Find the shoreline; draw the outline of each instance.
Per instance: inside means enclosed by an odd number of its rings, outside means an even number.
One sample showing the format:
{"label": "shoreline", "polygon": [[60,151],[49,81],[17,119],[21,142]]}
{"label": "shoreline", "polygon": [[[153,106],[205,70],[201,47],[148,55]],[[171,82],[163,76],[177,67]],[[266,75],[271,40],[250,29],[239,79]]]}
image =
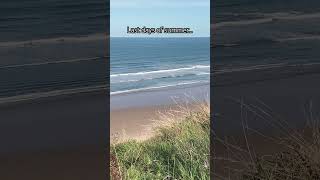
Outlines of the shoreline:
{"label": "shoreline", "polygon": [[[89,144],[98,149],[104,145],[106,136],[105,133],[109,117],[108,118],[109,101],[106,88],[105,90],[86,93],[82,93],[44,98],[16,103],[10,105],[0,106],[1,119],[0,126],[0,139],[4,148],[1,153],[13,152],[15,153],[36,152],[49,150],[53,148],[62,149]],[[291,68],[284,72],[282,67],[274,71],[263,71],[257,70],[251,71],[221,74],[213,78],[213,94],[209,96],[211,97],[215,114],[217,111],[220,115],[219,119],[215,118],[214,123],[217,129],[221,130],[219,133],[231,135],[240,135],[234,129],[239,129],[235,121],[239,121],[239,106],[226,101],[225,96],[239,97],[246,96],[253,98],[260,98],[273,108],[277,113],[283,115],[292,122],[299,122],[304,116],[300,104],[309,99],[320,100],[319,90],[320,71],[317,70],[318,66],[310,66],[311,69],[303,71],[292,71],[296,68]],[[160,96],[155,96],[154,92],[148,92],[128,94],[111,97],[111,105],[120,105],[110,109],[112,115],[116,109],[120,117],[122,111],[135,105],[139,105],[134,108],[144,108],[148,107],[152,109],[152,104],[158,104],[162,102],[166,105],[172,100],[167,95],[184,95],[183,90],[174,90],[160,91],[155,93]],[[48,160],[41,164],[42,168],[51,167],[51,162]],[[258,122],[253,125],[271,130],[271,129]],[[202,88],[198,88],[198,93],[201,93]],[[15,128],[15,133],[9,130]],[[320,106],[314,103],[315,108]],[[121,122],[118,127],[122,128]],[[128,120],[123,118],[122,122]],[[131,101],[133,104],[126,104]],[[148,116],[148,111],[144,110]],[[131,123],[141,123],[137,121]],[[56,137],[51,135],[56,133]],[[210,90],[209,85],[206,89]],[[141,128],[136,129],[140,131]]]}
{"label": "shoreline", "polygon": [[129,94],[137,93],[142,92],[162,91],[164,90],[177,89],[200,86],[205,85],[207,85],[211,83],[209,82],[192,82],[190,83],[182,83],[171,85],[157,86],[144,88],[132,89],[120,91],[110,92],[110,95],[113,96]]}
{"label": "shoreline", "polygon": [[125,93],[121,94],[111,95],[110,98],[110,110],[125,109],[129,108],[142,107],[154,106],[165,105],[170,105],[182,102],[182,104],[184,100],[190,100],[193,98],[196,100],[208,100],[210,93],[209,83],[202,84],[198,84],[186,85],[170,87],[141,91]]}
{"label": "shoreline", "polygon": [[165,113],[172,110],[179,110],[180,106],[191,108],[199,102],[205,101],[209,102],[209,98],[210,91],[209,84],[201,84],[203,85],[198,85],[182,87],[175,87],[150,91],[136,92],[125,94],[114,95],[110,97],[110,135],[111,139],[116,138],[123,140],[131,139],[142,140],[146,139],[151,136],[153,132],[151,126],[158,120],[161,113]]}
{"label": "shoreline", "polygon": [[108,89],[107,86],[100,85],[102,86],[83,87],[71,89],[57,90],[55,90],[47,92],[33,93],[25,94],[14,96],[0,98],[0,107],[2,106],[6,106],[20,104],[36,102],[40,101],[44,101],[54,99],[64,98],[64,97],[80,95],[85,94],[95,94],[103,92],[107,92]]}
{"label": "shoreline", "polygon": [[[274,64],[258,65],[247,68],[224,69],[222,70],[218,69],[215,73],[211,74],[215,77],[210,78],[214,81],[214,86],[228,86],[234,84],[252,83],[262,81],[283,78],[290,78],[296,76],[303,75],[320,73],[320,63],[292,64],[283,64]],[[78,94],[87,93],[94,93],[104,91],[108,91],[108,85],[96,85],[98,86],[78,87],[80,88],[66,89],[56,90],[45,92],[39,92],[23,94],[15,96],[4,97],[0,98],[0,106],[8,104],[23,102],[31,102],[36,101],[40,99],[46,99],[59,98],[59,96],[70,96]],[[154,92],[167,91],[171,91],[175,89],[191,88],[199,86],[207,86],[210,84],[205,82],[198,83],[165,87],[154,88],[142,90],[134,90],[126,92],[120,93],[110,94],[111,99],[116,99],[123,96],[128,96],[131,94],[137,94]],[[251,76],[251,74],[256,74],[255,76]]]}
{"label": "shoreline", "polygon": [[[14,105],[30,103],[49,100],[62,98],[74,96],[80,96],[86,94],[86,95],[93,94],[99,94],[104,92],[107,95],[109,87],[106,85],[99,85],[95,86],[82,87],[69,89],[54,90],[46,92],[40,92],[23,94],[14,96],[2,97],[0,99],[0,107]],[[135,95],[139,95],[146,93],[146,94],[155,93],[164,93],[168,92],[172,94],[171,96],[180,94],[181,95],[186,93],[182,92],[181,93],[181,89],[186,89],[192,92],[192,91],[201,87],[209,87],[209,83],[196,83],[192,84],[186,84],[174,86],[147,89],[127,92],[116,94],[110,94],[111,99],[118,99],[122,97],[127,97],[129,96],[134,97]],[[156,103],[152,105],[158,105]],[[172,99],[168,100],[171,101]],[[208,91],[210,90],[205,90]],[[112,107],[111,103],[110,104]]]}

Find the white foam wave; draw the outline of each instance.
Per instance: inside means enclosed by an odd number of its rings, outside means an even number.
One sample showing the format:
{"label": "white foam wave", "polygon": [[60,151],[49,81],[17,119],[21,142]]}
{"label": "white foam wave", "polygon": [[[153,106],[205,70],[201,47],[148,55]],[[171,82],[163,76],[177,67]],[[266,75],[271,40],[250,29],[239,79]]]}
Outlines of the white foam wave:
{"label": "white foam wave", "polygon": [[107,85],[96,85],[98,86],[82,87],[70,89],[55,90],[46,92],[38,92],[13,96],[0,98],[0,105],[6,104],[9,103],[15,103],[19,102],[35,100],[45,98],[56,97],[66,95],[70,95],[84,93],[96,92],[101,91],[106,91],[106,93],[108,89]]}
{"label": "white foam wave", "polygon": [[111,83],[132,82],[144,80],[171,77],[176,77],[188,75],[202,75],[205,73],[210,73],[210,66],[204,65],[195,65],[195,66],[180,68],[151,71],[147,71],[134,73],[114,74],[111,75]]}
{"label": "white foam wave", "polygon": [[246,67],[230,68],[223,69],[219,70],[215,70],[213,74],[215,75],[217,74],[221,74],[233,72],[246,71],[267,69],[276,68],[281,67],[288,66],[288,63],[275,63],[273,64],[262,64],[254,65]]}
{"label": "white foam wave", "polygon": [[4,66],[0,66],[0,69],[19,68],[20,67],[37,66],[43,65],[56,64],[70,63],[74,63],[84,61],[91,61],[104,60],[102,59],[107,57],[105,56],[101,57],[97,57],[81,58],[74,59],[60,60],[48,60],[44,62],[40,62],[24,64],[8,65]]}
{"label": "white foam wave", "polygon": [[249,25],[267,23],[282,20],[302,20],[309,19],[320,18],[320,13],[316,13],[304,14],[297,12],[285,13],[287,12],[275,12],[277,13],[273,13],[263,14],[263,17],[261,18],[254,19],[248,20],[232,21],[222,22],[214,24],[211,25],[211,28],[215,28],[215,29],[224,27],[229,26],[236,26]]}
{"label": "white foam wave", "polygon": [[155,90],[166,88],[182,86],[198,84],[207,84],[210,82],[208,81],[193,81],[189,82],[179,83],[176,84],[166,85],[150,87],[142,88],[133,89],[120,91],[110,92],[110,95],[115,95],[131,93],[146,91]]}
{"label": "white foam wave", "polygon": [[41,45],[46,44],[65,43],[71,43],[82,42],[80,43],[87,42],[101,40],[105,41],[109,37],[105,34],[91,34],[91,35],[75,37],[62,37],[56,38],[40,39],[21,41],[14,41],[4,42],[0,42],[0,47],[19,46],[26,46]]}
{"label": "white foam wave", "polygon": [[320,35],[312,35],[306,36],[302,35],[302,36],[293,37],[278,39],[275,40],[278,42],[283,42],[292,41],[307,40],[320,40]]}

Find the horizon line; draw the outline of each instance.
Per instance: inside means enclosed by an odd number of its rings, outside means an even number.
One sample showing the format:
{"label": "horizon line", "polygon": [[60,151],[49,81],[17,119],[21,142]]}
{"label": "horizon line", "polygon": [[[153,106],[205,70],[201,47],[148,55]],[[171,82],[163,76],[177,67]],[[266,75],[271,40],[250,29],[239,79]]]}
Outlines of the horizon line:
{"label": "horizon line", "polygon": [[212,36],[169,36],[171,37],[165,36],[161,37],[157,36],[108,36],[111,38],[209,38]]}

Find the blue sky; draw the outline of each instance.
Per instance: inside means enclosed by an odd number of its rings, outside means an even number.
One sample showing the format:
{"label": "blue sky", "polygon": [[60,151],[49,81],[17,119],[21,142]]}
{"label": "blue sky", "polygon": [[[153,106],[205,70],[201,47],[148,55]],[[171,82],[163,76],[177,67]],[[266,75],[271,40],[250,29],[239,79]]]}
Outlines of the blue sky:
{"label": "blue sky", "polygon": [[[111,0],[110,15],[110,33],[111,37],[159,37],[209,37],[210,33],[210,0],[163,0],[159,1],[151,0]],[[143,26],[155,28],[162,26],[167,27],[189,27],[195,33],[191,34],[154,34],[150,35],[144,34],[127,34],[127,26],[132,27],[143,27]]]}

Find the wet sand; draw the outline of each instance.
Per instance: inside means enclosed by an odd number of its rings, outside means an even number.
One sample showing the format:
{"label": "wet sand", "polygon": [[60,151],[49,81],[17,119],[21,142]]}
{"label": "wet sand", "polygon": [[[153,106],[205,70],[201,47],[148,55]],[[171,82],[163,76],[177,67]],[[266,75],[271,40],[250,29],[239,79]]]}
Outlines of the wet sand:
{"label": "wet sand", "polygon": [[153,90],[148,90],[144,91],[127,93],[112,95],[110,97],[110,106],[111,110],[124,109],[142,107],[156,106],[163,105],[167,105],[179,103],[192,102],[192,99],[199,101],[204,100],[208,100],[210,97],[210,92],[209,83],[199,84],[185,85],[174,87],[164,88]]}
{"label": "wet sand", "polygon": [[110,135],[114,137],[120,137],[126,139],[130,138],[139,139],[144,139],[148,137],[152,134],[152,130],[150,128],[155,120],[159,120],[159,113],[168,111],[172,109],[179,109],[178,105],[188,106],[189,107],[193,105],[199,101],[208,100],[210,92],[209,84],[201,84],[203,85],[192,86],[188,86],[171,88],[140,92],[129,93],[116,95],[111,96],[110,104],[111,108],[110,117]]}
{"label": "wet sand", "polygon": [[58,151],[48,150],[39,152],[29,153],[17,153],[9,154],[0,157],[0,169],[1,167],[0,179],[7,180],[18,180],[22,179],[43,180],[56,180],[60,179],[73,180],[82,180],[95,179],[100,180],[107,179],[106,172],[107,167],[105,162],[107,161],[101,151],[92,151],[92,149],[97,149],[94,147],[79,146],[81,147],[60,150]]}
{"label": "wet sand", "polygon": [[[213,95],[211,100],[216,118],[216,130],[227,133],[237,132],[236,129],[238,129],[241,107],[239,101],[243,101],[244,104],[251,104],[260,107],[261,109],[268,110],[274,115],[279,116],[283,119],[290,122],[293,127],[301,127],[301,126],[306,118],[306,107],[312,102],[312,109],[316,114],[320,107],[320,64],[312,64],[308,65],[304,65],[282,66],[277,68],[263,69],[256,69],[245,71],[234,72],[223,74],[218,74],[214,77],[215,81],[213,85]],[[251,125],[262,130],[266,128],[269,132],[270,128],[265,126],[261,121],[252,120]]]}
{"label": "wet sand", "polygon": [[47,98],[21,102],[7,105],[0,105],[0,167],[1,171],[0,175],[0,179],[16,180],[17,179],[47,180],[66,179],[71,180],[106,179],[106,172],[107,167],[106,163],[105,148],[108,143],[107,135],[109,130],[108,125],[108,108],[106,91],[84,93]]}

